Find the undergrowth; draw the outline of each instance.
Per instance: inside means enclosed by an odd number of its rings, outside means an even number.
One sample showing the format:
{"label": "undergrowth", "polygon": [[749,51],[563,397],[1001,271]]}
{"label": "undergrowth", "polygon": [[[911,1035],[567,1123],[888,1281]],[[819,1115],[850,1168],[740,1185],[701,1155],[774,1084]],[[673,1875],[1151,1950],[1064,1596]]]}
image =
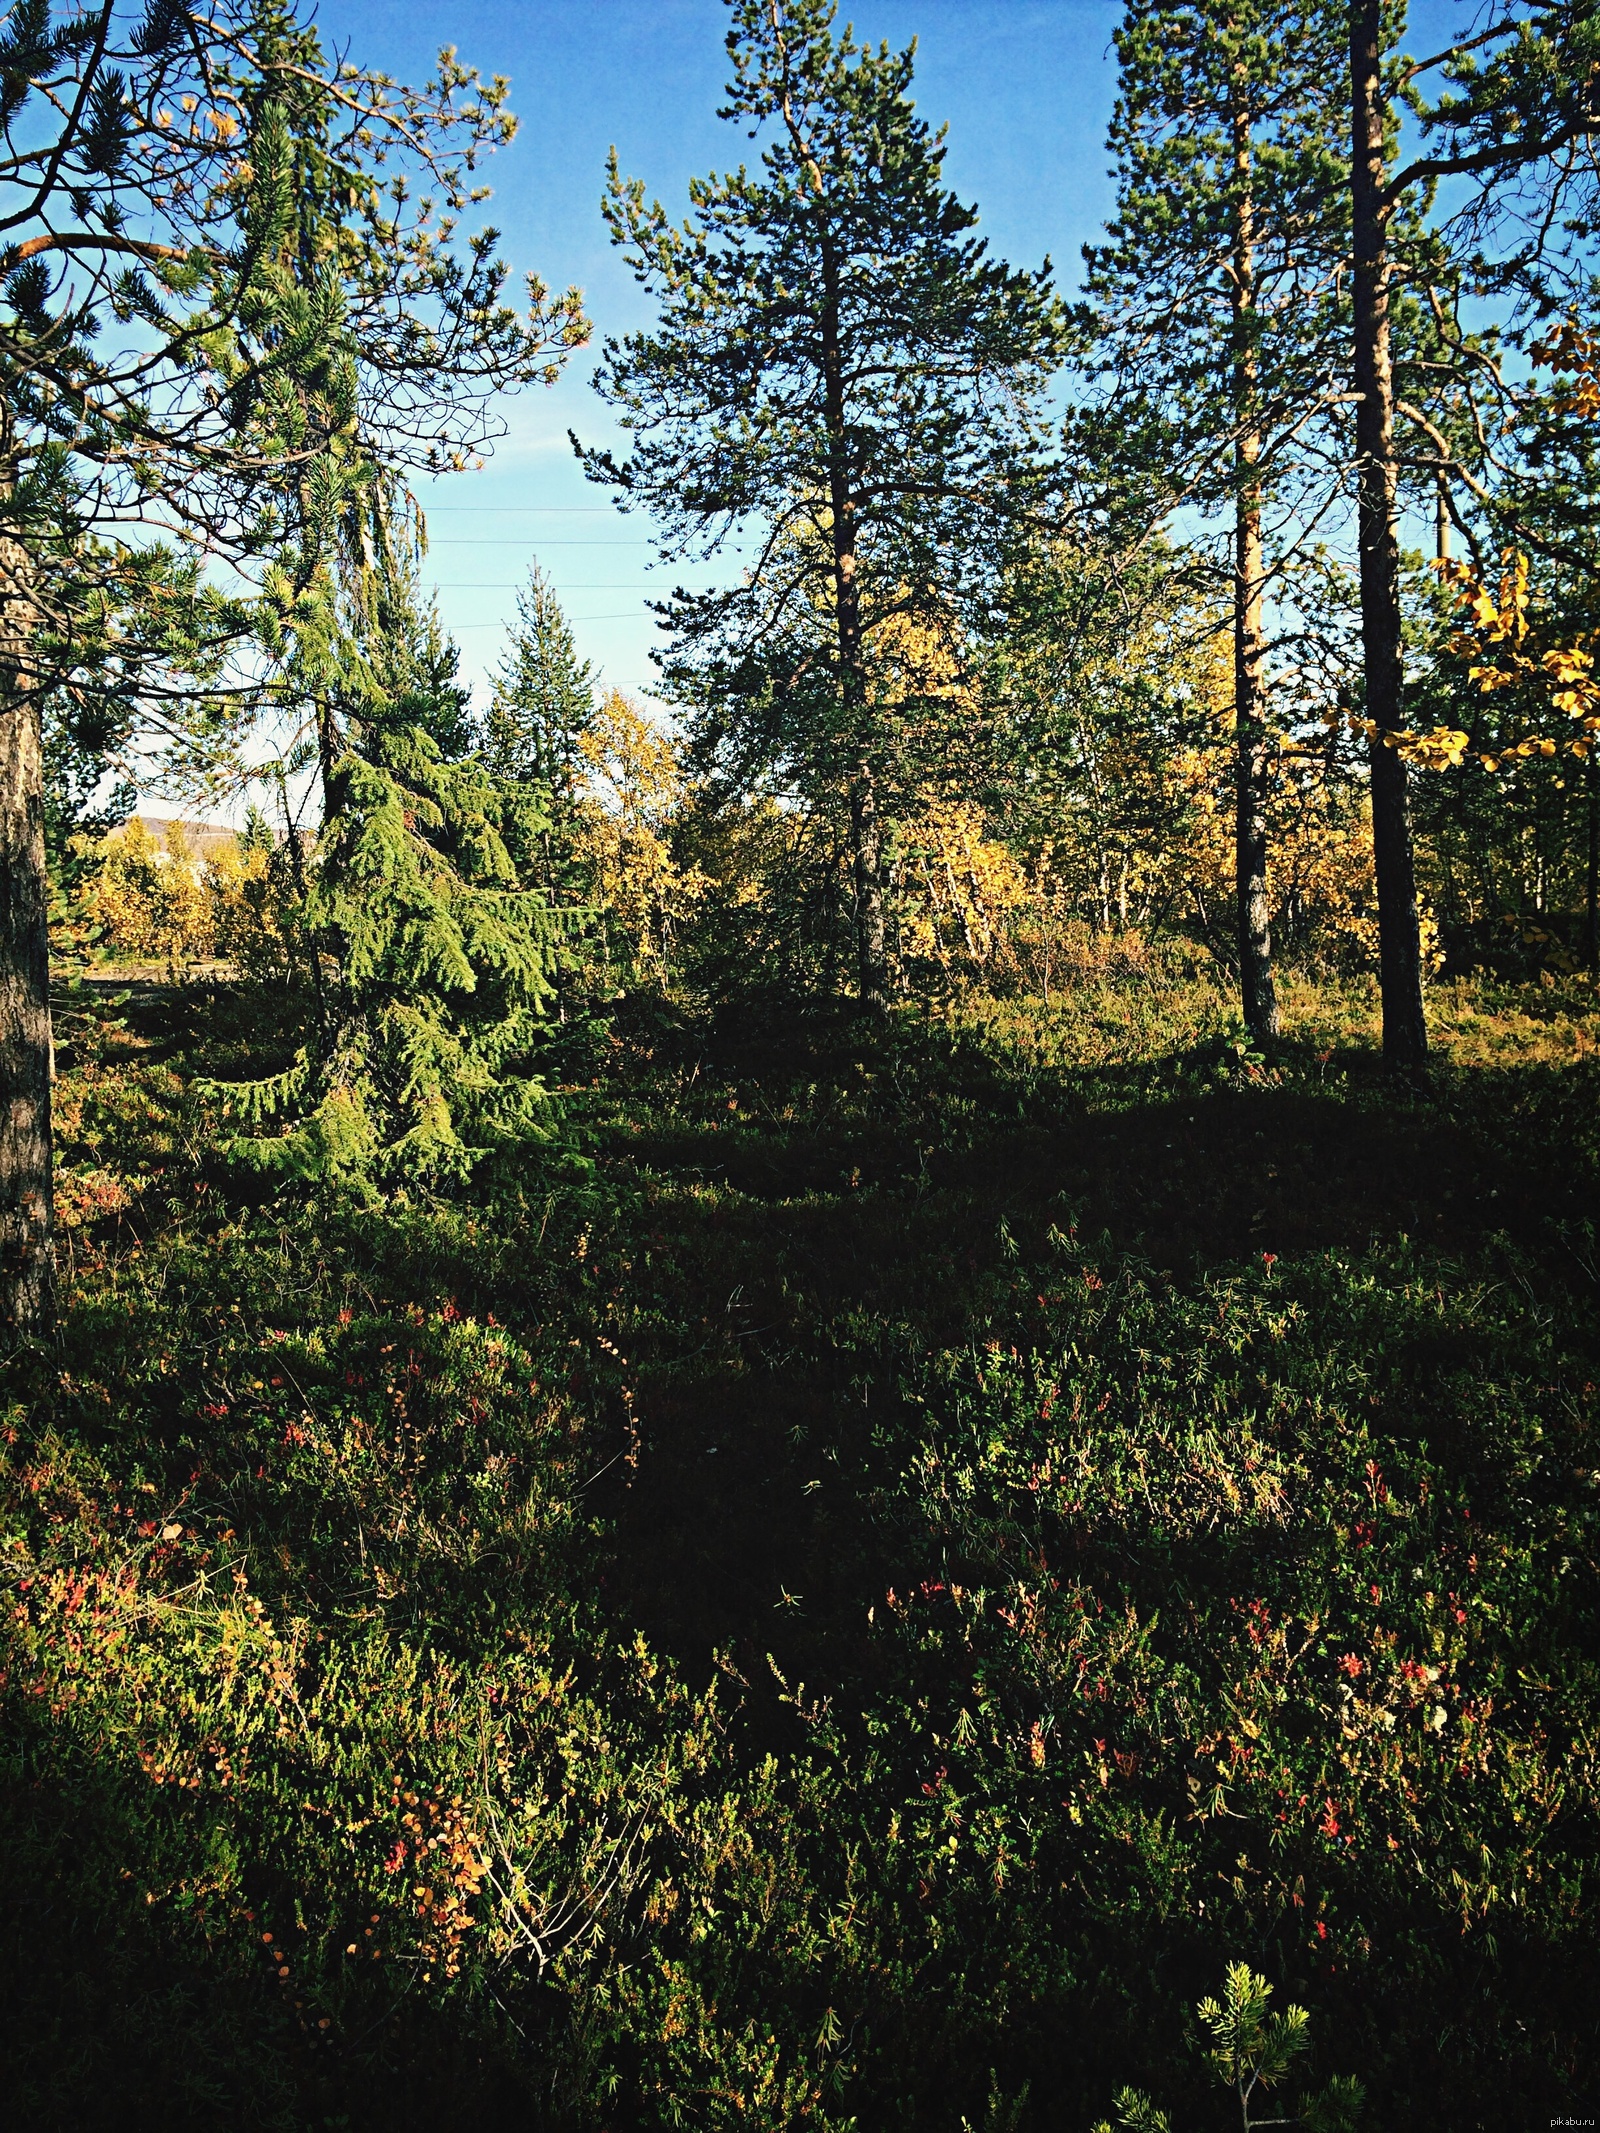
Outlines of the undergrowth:
{"label": "undergrowth", "polygon": [[718,1018],[649,998],[564,1060],[570,1141],[482,1177],[472,1198],[356,1207],[243,1182],[215,1164],[198,1087],[264,1041],[271,1005],[227,991],[64,1002],[62,1199],[73,1241],[62,1347],[10,1361],[0,1494],[5,1567],[1,2019],[16,2124],[367,2127],[1086,2129],[1130,2086],[1196,2129],[1227,2122],[1190,2038],[1192,2006],[1241,1961],[1313,2014],[1315,2078],[1359,2076],[1374,2127],[1539,2124],[1593,2096],[1598,1729],[1594,997],[1584,987],[1451,983],[1431,1002],[1441,1057],[1431,1088],[1397,1093],[1380,1076],[1369,988],[1291,983],[1283,1048],[1257,1055],[1204,975],[1144,970],[1089,981],[1051,1007],[981,997],[898,1010],[886,1030],[754,1001]]}

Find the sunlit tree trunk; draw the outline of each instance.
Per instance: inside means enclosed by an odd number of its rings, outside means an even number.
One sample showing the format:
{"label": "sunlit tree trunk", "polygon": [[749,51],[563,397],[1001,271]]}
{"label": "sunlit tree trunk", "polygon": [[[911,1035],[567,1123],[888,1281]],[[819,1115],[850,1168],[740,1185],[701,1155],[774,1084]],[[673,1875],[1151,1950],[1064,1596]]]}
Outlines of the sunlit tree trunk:
{"label": "sunlit tree trunk", "polygon": [[48,892],[46,871],[40,693],[28,649],[37,627],[30,560],[16,542],[0,538],[0,1321],[15,1331],[46,1337],[54,1330],[55,1264],[51,1128],[52,1039],[49,994]]}
{"label": "sunlit tree trunk", "polygon": [[1370,750],[1372,815],[1378,903],[1384,1058],[1390,1068],[1407,1073],[1423,1068],[1427,1052],[1418,912],[1406,765],[1382,737],[1402,727],[1403,667],[1393,381],[1390,341],[1388,227],[1392,206],[1385,196],[1384,99],[1381,69],[1382,0],[1356,0],[1351,10],[1353,289],[1359,565],[1367,717],[1376,727]]}
{"label": "sunlit tree trunk", "polygon": [[1234,106],[1233,121],[1236,194],[1232,274],[1234,400],[1238,425],[1234,615],[1237,928],[1243,1014],[1252,1036],[1263,1041],[1279,1035],[1280,1017],[1274,988],[1267,869],[1267,808],[1269,764],[1265,709],[1264,559],[1261,527],[1259,377],[1256,346],[1255,229],[1250,185],[1251,153],[1248,110],[1242,98]]}

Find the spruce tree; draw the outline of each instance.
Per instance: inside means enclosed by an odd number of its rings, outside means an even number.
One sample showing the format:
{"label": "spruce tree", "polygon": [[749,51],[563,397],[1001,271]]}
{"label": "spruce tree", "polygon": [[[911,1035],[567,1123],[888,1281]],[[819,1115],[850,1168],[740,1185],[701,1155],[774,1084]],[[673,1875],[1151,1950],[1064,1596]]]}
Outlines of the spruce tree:
{"label": "spruce tree", "polygon": [[943,186],[944,139],[913,113],[913,48],[896,54],[835,35],[830,0],[730,0],[732,80],[723,114],[763,143],[759,167],[695,181],[682,228],[613,164],[605,211],[614,239],[660,307],[657,326],[608,344],[598,383],[633,440],[628,458],[586,452],[588,470],[658,516],[670,552],[714,554],[742,534],[750,561],[741,584],[714,594],[677,593],[661,610],[674,642],[663,664],[674,693],[698,706],[701,737],[726,746],[726,767],[748,779],[776,769],[826,783],[848,809],[860,993],[864,1005],[881,1010],[889,995],[882,871],[882,792],[893,770],[893,739],[872,702],[873,638],[889,622],[909,616],[937,628],[998,599],[1012,532],[1039,497],[1034,412],[1060,344],[1048,270],[1021,273],[993,261],[971,232],[978,217]]}
{"label": "spruce tree", "polygon": [[568,807],[581,773],[580,743],[593,718],[595,678],[591,664],[578,658],[571,628],[553,588],[536,562],[527,585],[518,593],[517,620],[491,680],[491,699],[483,731],[483,759],[498,777],[544,786],[557,810]]}
{"label": "spruce tree", "polygon": [[387,466],[445,470],[465,464],[495,430],[486,405],[499,390],[548,374],[585,331],[575,292],[551,302],[535,284],[530,313],[508,306],[492,233],[463,233],[479,159],[513,131],[501,81],[483,81],[446,51],[434,80],[411,88],[324,49],[291,0],[109,0],[89,11],[24,0],[0,24],[0,851],[0,1257],[0,1322],[47,1333],[54,1313],[43,705],[75,666],[95,604],[143,605],[142,626],[121,641],[143,664],[130,693],[150,730],[184,711],[186,662],[215,658],[218,636],[246,625],[171,557],[173,541],[253,574],[285,536],[305,556],[318,546],[302,537]]}
{"label": "spruce tree", "polygon": [[[556,926],[543,896],[520,877],[515,854],[536,847],[547,825],[539,789],[496,778],[477,757],[451,758],[463,706],[455,648],[419,596],[413,572],[380,545],[377,566],[346,571],[331,617],[300,603],[285,663],[284,698],[305,697],[325,763],[325,821],[309,862],[303,920],[316,980],[314,1028],[288,1071],[255,1083],[215,1087],[241,1127],[230,1142],[233,1154],[290,1178],[339,1180],[356,1187],[461,1181],[482,1156],[545,1130],[548,1104],[533,1065],[551,988]],[[337,581],[324,571],[318,589],[326,600]]]}
{"label": "spruce tree", "polygon": [[[1110,378],[1115,403],[1140,405],[1154,420],[1122,426],[1123,441],[1146,447],[1158,464],[1145,470],[1159,510],[1177,502],[1226,511],[1231,519],[1236,821],[1237,938],[1244,1017],[1258,1040],[1277,1035],[1267,874],[1269,589],[1296,543],[1295,510],[1308,479],[1328,489],[1328,432],[1343,345],[1337,284],[1346,249],[1345,167],[1337,102],[1327,92],[1343,57],[1343,23],[1317,0],[1132,0],[1115,37],[1121,86],[1110,134],[1118,181],[1117,212],[1105,245],[1087,248],[1089,363]],[[1264,534],[1264,515],[1274,506],[1275,540]]]}
{"label": "spruce tree", "polygon": [[[595,677],[591,665],[578,657],[570,625],[552,586],[536,563],[518,597],[517,619],[491,681],[491,697],[481,739],[483,761],[498,778],[525,789],[543,812],[536,845],[518,854],[519,863],[552,905],[572,911],[592,903],[594,882],[578,852],[580,803],[587,776],[582,746],[595,718]],[[567,1008],[560,979],[574,959],[570,948],[558,961],[557,981],[563,1019]]]}
{"label": "spruce tree", "polygon": [[360,632],[377,697],[387,705],[390,723],[416,727],[430,738],[446,762],[456,761],[472,753],[476,737],[470,713],[471,689],[459,680],[460,652],[442,624],[435,595],[423,596],[415,562],[407,555],[368,575],[361,600]]}

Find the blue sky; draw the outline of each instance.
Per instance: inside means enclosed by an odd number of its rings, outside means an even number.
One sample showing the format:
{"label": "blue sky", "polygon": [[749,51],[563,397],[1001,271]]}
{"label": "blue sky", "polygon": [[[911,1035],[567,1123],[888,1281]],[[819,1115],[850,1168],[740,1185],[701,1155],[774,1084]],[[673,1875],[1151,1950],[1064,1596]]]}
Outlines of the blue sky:
{"label": "blue sky", "polygon": [[[509,75],[521,133],[487,168],[494,195],[483,212],[503,233],[503,252],[517,277],[533,269],[552,287],[581,286],[599,340],[648,321],[650,307],[610,246],[599,212],[608,149],[615,143],[624,169],[681,218],[690,177],[737,163],[751,148],[742,131],[715,118],[727,73],[724,0],[394,0],[383,7],[322,0],[318,18],[328,43],[402,78],[423,78],[446,40],[483,72]],[[1113,203],[1104,139],[1115,94],[1115,0],[868,0],[839,12],[861,39],[918,44],[915,102],[925,118],[948,127],[947,179],[980,213],[980,229],[997,255],[1030,267],[1050,254],[1062,288],[1076,286],[1083,244],[1096,237]],[[578,356],[560,383],[506,400],[506,434],[484,470],[422,487],[432,539],[429,562],[443,617],[461,646],[464,671],[481,690],[535,556],[557,587],[583,652],[610,682],[637,694],[651,687],[650,647],[660,639],[645,601],[675,581],[705,582],[678,565],[654,570],[647,522],[621,516],[583,479],[566,438],[569,428],[591,443],[614,439],[607,411],[592,390],[593,352]],[[1463,31],[1479,0],[1415,0],[1407,46],[1435,52]]]}
{"label": "blue sky", "polygon": [[[452,0],[446,9],[409,0],[379,8],[325,0],[318,17],[327,42],[404,79],[423,75],[446,39],[482,71],[509,74],[521,133],[486,173],[495,193],[484,214],[503,232],[503,252],[517,275],[533,269],[551,286],[582,286],[598,339],[646,321],[647,302],[610,248],[599,213],[607,150],[615,142],[624,168],[681,216],[691,176],[737,163],[749,146],[740,130],[715,119],[726,74],[723,0]],[[923,116],[949,126],[948,180],[981,210],[981,229],[998,255],[1034,266],[1049,252],[1065,285],[1075,281],[1082,244],[1096,234],[1111,201],[1103,142],[1115,89],[1110,41],[1119,10],[1105,0],[867,0],[849,15],[860,38],[919,43],[916,101]],[[505,403],[506,434],[485,470],[427,486],[431,561],[443,616],[462,647],[464,672],[478,680],[494,660],[530,562],[536,555],[559,590],[582,649],[610,682],[635,692],[649,688],[655,624],[645,610],[648,586],[684,576],[681,568],[652,572],[647,525],[615,514],[581,476],[566,439],[569,427],[591,442],[612,437],[607,412],[591,389],[592,356],[582,355],[555,389],[534,389]]]}

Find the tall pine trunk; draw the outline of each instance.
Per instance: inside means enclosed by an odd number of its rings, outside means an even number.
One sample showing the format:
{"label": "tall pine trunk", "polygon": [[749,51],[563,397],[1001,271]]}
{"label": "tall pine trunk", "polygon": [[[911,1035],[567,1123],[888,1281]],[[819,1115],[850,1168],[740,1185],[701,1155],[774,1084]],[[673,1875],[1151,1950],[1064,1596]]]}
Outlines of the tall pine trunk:
{"label": "tall pine trunk", "polygon": [[1251,1036],[1262,1042],[1278,1037],[1280,1018],[1274,987],[1267,871],[1267,805],[1269,769],[1265,708],[1264,576],[1259,469],[1261,439],[1257,416],[1259,376],[1255,336],[1255,239],[1248,112],[1242,100],[1235,102],[1233,118],[1236,198],[1232,270],[1233,380],[1237,427],[1236,470],[1237,477],[1234,618],[1237,930],[1243,1014]]}
{"label": "tall pine trunk", "polygon": [[1584,953],[1585,966],[1592,971],[1600,969],[1600,774],[1600,763],[1591,744],[1586,763],[1586,822],[1587,836]]}
{"label": "tall pine trunk", "polygon": [[27,649],[38,623],[30,593],[31,562],[18,543],[0,537],[0,1324],[18,1332],[48,1337],[54,1325],[55,1271],[51,1120],[53,1061],[48,972],[48,892],[45,855],[41,704]]}
{"label": "tall pine trunk", "polygon": [[1382,0],[1354,0],[1351,10],[1353,289],[1360,589],[1367,717],[1376,729],[1370,748],[1371,797],[1378,904],[1384,1059],[1392,1070],[1415,1073],[1426,1063],[1427,1043],[1411,824],[1405,762],[1382,738],[1403,723],[1403,664],[1393,380],[1390,342],[1388,228],[1393,205],[1385,198],[1384,99],[1381,69]]}
{"label": "tall pine trunk", "polygon": [[[826,233],[821,244],[824,292],[822,347],[835,573],[836,634],[845,731],[852,746],[859,747],[866,736],[866,677],[857,568],[857,509],[850,479],[836,255]],[[859,999],[863,1007],[875,1013],[886,1012],[890,1000],[882,878],[881,833],[875,783],[870,763],[863,755],[853,766],[849,790]]]}
{"label": "tall pine trunk", "polygon": [[1238,498],[1236,536],[1235,638],[1236,852],[1237,915],[1242,1005],[1247,1027],[1257,1040],[1276,1039],[1282,1024],[1273,979],[1270,905],[1267,881],[1268,840],[1266,806],[1270,773],[1265,711],[1261,517],[1259,495],[1246,491]]}

